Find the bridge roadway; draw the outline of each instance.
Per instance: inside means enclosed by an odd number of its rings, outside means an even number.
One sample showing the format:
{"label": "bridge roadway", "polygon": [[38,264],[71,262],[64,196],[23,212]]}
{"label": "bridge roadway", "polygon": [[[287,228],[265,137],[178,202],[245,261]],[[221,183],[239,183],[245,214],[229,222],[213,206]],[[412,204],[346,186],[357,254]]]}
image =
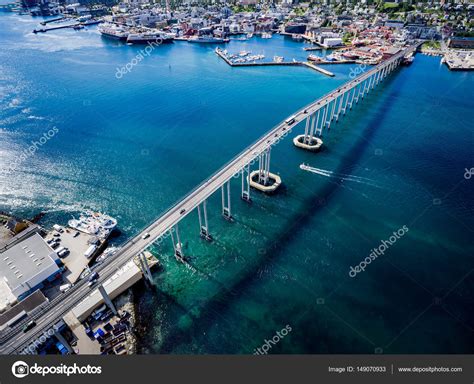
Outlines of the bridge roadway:
{"label": "bridge roadway", "polygon": [[[103,283],[108,279],[122,266],[135,256],[147,248],[216,191],[249,163],[268,148],[276,143],[302,121],[315,112],[329,103],[333,100],[391,64],[406,54],[415,51],[419,44],[415,44],[350,81],[337,88],[333,91],[311,103],[294,114],[294,122],[290,125],[283,121],[235,157],[210,177],[198,186],[151,224],[122,246],[114,257],[98,267],[96,271],[100,274],[99,283]],[[48,330],[78,303],[90,294],[90,289],[87,285],[87,279],[82,279],[71,290],[53,300],[39,311],[8,331],[3,332],[0,339],[0,354],[7,354],[18,353]],[[27,333],[22,333],[22,325],[34,319],[37,325]],[[151,236],[147,239],[142,239],[142,234],[148,232]]]}

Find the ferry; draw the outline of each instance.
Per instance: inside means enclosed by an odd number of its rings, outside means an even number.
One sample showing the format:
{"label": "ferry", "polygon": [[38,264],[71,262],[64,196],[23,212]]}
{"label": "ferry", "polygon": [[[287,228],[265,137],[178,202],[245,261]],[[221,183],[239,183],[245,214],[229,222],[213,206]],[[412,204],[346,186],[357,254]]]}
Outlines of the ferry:
{"label": "ferry", "polygon": [[98,30],[103,36],[114,39],[122,41],[126,41],[129,35],[129,32],[124,28],[120,26],[110,23],[103,23],[98,26]]}
{"label": "ferry", "polygon": [[108,238],[111,233],[115,228],[117,224],[117,220],[114,218],[103,213],[86,211],[81,214],[78,220],[74,218],[68,221],[68,226],[78,231],[86,233],[104,239]]}
{"label": "ferry", "polygon": [[127,38],[127,43],[132,44],[146,44],[154,42],[158,44],[163,44],[172,43],[173,39],[172,35],[165,33],[166,32],[155,30],[157,31],[151,31],[134,33],[130,33]]}
{"label": "ferry", "polygon": [[206,37],[201,36],[197,37],[193,37],[189,39],[188,38],[188,42],[192,43],[196,43],[215,44],[220,44],[229,42],[231,40],[224,38],[210,37]]}

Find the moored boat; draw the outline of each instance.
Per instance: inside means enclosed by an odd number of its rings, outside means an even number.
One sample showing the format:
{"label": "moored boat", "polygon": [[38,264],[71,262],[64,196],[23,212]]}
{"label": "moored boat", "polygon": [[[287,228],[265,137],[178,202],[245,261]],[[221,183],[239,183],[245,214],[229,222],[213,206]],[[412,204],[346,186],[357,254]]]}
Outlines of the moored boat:
{"label": "moored boat", "polygon": [[129,34],[129,32],[124,28],[118,25],[110,23],[103,23],[98,26],[98,30],[103,36],[114,39],[122,41],[126,41]]}
{"label": "moored boat", "polygon": [[189,39],[188,38],[188,42],[193,43],[214,44],[220,44],[229,42],[231,40],[224,38],[212,37],[196,36],[198,37],[193,37]]}
{"label": "moored boat", "polygon": [[140,32],[130,33],[127,38],[127,43],[134,44],[146,44],[153,43],[162,44],[173,43],[173,36],[162,31],[147,31],[145,32]]}

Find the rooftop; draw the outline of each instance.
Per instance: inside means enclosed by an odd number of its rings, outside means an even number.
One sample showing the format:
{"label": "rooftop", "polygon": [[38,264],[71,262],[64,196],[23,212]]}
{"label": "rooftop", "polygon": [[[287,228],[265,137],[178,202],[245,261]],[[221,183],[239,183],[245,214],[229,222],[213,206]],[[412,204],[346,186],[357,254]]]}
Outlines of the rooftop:
{"label": "rooftop", "polygon": [[55,263],[58,258],[56,254],[48,245],[40,235],[36,233],[29,237],[0,254],[0,278],[8,287],[13,294],[17,297],[33,288],[59,270],[59,266]]}

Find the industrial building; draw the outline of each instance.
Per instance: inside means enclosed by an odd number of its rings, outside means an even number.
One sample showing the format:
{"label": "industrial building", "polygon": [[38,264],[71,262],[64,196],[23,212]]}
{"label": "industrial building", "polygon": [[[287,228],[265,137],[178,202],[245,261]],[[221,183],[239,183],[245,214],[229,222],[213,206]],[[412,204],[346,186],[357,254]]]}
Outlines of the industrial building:
{"label": "industrial building", "polygon": [[37,232],[33,234],[0,254],[0,312],[2,312],[37,289],[42,288],[45,282],[53,280],[59,276],[61,263],[57,255]]}

